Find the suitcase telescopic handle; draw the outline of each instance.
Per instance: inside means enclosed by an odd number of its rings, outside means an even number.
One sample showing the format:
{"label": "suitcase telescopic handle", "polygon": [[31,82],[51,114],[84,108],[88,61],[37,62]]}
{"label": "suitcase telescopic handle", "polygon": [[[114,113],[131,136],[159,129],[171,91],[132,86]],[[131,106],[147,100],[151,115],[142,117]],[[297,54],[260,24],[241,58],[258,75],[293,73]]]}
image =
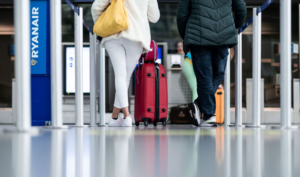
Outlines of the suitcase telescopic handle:
{"label": "suitcase telescopic handle", "polygon": [[136,76],[137,83],[139,84],[139,76],[140,64],[143,60],[144,63],[146,56],[147,58],[147,54],[142,54],[138,62],[138,70]]}

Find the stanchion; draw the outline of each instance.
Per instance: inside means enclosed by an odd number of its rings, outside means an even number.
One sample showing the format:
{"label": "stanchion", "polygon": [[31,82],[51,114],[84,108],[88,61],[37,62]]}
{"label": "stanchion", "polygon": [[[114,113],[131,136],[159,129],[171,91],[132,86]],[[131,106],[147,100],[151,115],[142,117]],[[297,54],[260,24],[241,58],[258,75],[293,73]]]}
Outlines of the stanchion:
{"label": "stanchion", "polygon": [[230,49],[228,51],[229,53],[227,58],[227,62],[226,66],[224,82],[225,96],[225,113],[224,122],[224,126],[229,126],[230,124],[230,62],[231,58]]}
{"label": "stanchion", "polygon": [[95,127],[96,125],[96,35],[91,33],[90,34],[90,127]]}
{"label": "stanchion", "polygon": [[31,94],[30,63],[30,18],[30,0],[14,0],[14,15],[15,37],[15,73],[17,98],[16,99],[17,103],[17,107],[15,111],[17,114],[17,128],[13,128],[5,129],[4,132],[23,132],[36,133],[40,130],[31,127]]}
{"label": "stanchion", "polygon": [[105,49],[100,46],[102,45],[99,45],[100,61],[100,80],[99,95],[100,119],[99,126],[105,126],[105,93]]}
{"label": "stanchion", "polygon": [[44,128],[57,129],[64,128],[68,128],[68,126],[63,126],[62,105],[62,49],[62,34],[61,29],[62,31],[61,20],[61,0],[51,0],[50,3],[51,25],[51,94],[52,120],[52,124],[53,125],[44,127]]}
{"label": "stanchion", "polygon": [[80,6],[78,15],[75,11],[74,13],[75,27],[75,51],[76,49],[75,56],[75,81],[76,85],[75,92],[75,101],[76,101],[75,105],[76,109],[75,112],[76,120],[75,127],[84,127],[83,114],[83,24],[83,10]]}
{"label": "stanchion", "polygon": [[252,103],[252,125],[249,125],[245,127],[254,128],[263,128],[267,126],[261,125],[261,18],[262,20],[261,15],[263,13],[257,13],[257,7],[253,8],[253,68],[253,74],[252,72],[253,77],[253,81],[252,88],[253,92]]}
{"label": "stanchion", "polygon": [[237,55],[236,54],[235,65],[235,125],[233,126],[238,127],[243,127],[242,122],[242,33],[239,33],[238,36]]}
{"label": "stanchion", "polygon": [[291,72],[291,0],[281,0],[280,3],[280,86],[280,90],[281,120],[281,126],[279,127],[271,127],[273,128],[290,129],[299,128],[296,126],[292,126],[291,123],[291,79],[292,81]]}

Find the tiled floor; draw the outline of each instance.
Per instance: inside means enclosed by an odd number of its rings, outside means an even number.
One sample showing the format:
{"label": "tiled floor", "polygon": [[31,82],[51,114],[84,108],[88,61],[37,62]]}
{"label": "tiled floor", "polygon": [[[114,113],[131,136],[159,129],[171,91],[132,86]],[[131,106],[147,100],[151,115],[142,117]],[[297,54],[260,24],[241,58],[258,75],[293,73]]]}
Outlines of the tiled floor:
{"label": "tiled floor", "polygon": [[214,128],[198,128],[188,125],[177,126],[157,127],[141,128],[111,128],[107,127],[97,128],[70,128],[66,130],[43,130],[39,135],[4,133],[0,133],[0,177],[7,177],[13,176],[20,177],[59,177],[66,176],[87,177],[91,176],[120,177],[185,177],[200,176],[207,177],[211,176],[230,177],[278,177],[300,177],[300,130],[247,129],[222,127]]}

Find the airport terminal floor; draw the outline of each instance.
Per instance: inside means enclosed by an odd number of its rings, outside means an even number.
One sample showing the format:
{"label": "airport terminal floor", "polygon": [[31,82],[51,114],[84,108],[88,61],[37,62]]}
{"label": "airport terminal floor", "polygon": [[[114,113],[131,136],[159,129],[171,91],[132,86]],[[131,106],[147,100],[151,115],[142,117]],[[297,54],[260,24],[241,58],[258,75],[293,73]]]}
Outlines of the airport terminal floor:
{"label": "airport terminal floor", "polygon": [[[7,133],[0,131],[0,176],[45,177],[75,176],[82,177],[94,176],[119,177],[151,177],[155,176],[182,177],[200,176],[245,177],[255,176],[290,177],[300,176],[300,129],[293,130],[240,128],[230,127],[200,128],[189,125],[169,125],[164,129],[160,124],[156,129],[151,125],[147,128],[143,126],[124,128],[120,127],[70,128],[63,130],[48,130],[44,129],[38,134]],[[0,127],[4,129],[5,125]]]}

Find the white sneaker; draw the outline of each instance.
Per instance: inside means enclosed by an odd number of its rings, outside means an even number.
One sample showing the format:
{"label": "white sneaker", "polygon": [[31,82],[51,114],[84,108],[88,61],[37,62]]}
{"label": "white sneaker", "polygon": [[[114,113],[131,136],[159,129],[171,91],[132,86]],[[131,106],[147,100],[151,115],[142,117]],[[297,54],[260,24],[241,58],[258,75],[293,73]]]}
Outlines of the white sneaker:
{"label": "white sneaker", "polygon": [[216,116],[213,116],[207,120],[202,120],[200,126],[207,127],[217,126],[216,120]]}
{"label": "white sneaker", "polygon": [[124,120],[123,118],[123,122],[122,126],[125,127],[132,127],[132,118],[130,116],[126,117]]}
{"label": "white sneaker", "polygon": [[121,127],[123,123],[123,117],[122,119],[119,115],[117,120],[116,120],[112,118],[109,119],[109,121],[108,126],[111,127]]}
{"label": "white sneaker", "polygon": [[191,123],[196,126],[199,126],[201,121],[201,113],[198,107],[195,103],[189,103],[188,106],[190,111],[189,111],[190,113]]}

